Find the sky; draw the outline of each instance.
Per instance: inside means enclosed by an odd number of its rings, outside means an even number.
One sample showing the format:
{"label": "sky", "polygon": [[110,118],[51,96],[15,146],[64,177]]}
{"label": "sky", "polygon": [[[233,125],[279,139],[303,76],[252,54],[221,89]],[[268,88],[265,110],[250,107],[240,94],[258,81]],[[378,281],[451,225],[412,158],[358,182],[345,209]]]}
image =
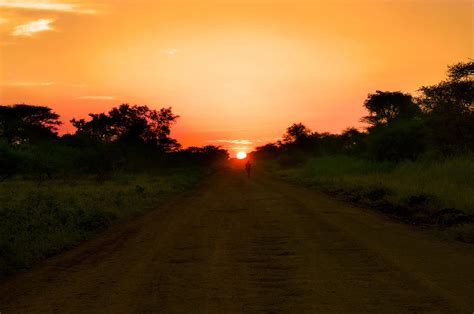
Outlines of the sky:
{"label": "sky", "polygon": [[473,58],[473,0],[348,0],[342,1],[268,0],[44,0],[0,0],[0,105],[20,103],[49,106],[62,116],[64,123],[60,132],[66,133],[74,130],[68,122],[71,118],[86,118],[88,113],[104,112],[123,103],[145,105],[157,109],[171,106],[180,119],[171,134],[185,146],[220,145],[232,151],[251,151],[254,147],[277,140],[292,123],[301,122],[317,132],[340,132],[350,126],[362,127],[359,119],[366,114],[362,106],[367,95],[378,90],[398,90],[415,93],[420,86],[437,83],[445,77],[447,65]]}

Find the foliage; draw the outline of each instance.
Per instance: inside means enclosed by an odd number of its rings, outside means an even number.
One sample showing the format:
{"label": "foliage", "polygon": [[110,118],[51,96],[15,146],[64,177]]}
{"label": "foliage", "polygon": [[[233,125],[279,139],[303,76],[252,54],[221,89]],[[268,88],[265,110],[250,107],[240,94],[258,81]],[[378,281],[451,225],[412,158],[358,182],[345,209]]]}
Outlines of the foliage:
{"label": "foliage", "polygon": [[228,151],[218,146],[209,145],[202,147],[190,147],[182,152],[196,162],[203,163],[221,163],[226,161],[229,159],[229,155]]}
{"label": "foliage", "polygon": [[169,107],[154,111],[145,106],[122,105],[111,109],[108,113],[90,114],[91,120],[73,120],[73,124],[77,129],[76,133],[57,136],[56,129],[60,123],[58,115],[49,108],[24,105],[0,106],[0,277],[5,274],[30,265],[36,261],[59,252],[107,227],[116,221],[145,211],[155,206],[171,195],[189,188],[207,172],[209,167],[228,158],[228,152],[216,146],[196,147],[182,151],[178,142],[170,137],[171,127],[178,118]]}
{"label": "foliage", "polygon": [[425,152],[426,139],[424,126],[422,121],[414,120],[397,120],[399,121],[391,122],[389,126],[380,127],[372,130],[370,136],[367,137],[367,152],[373,159],[380,160],[401,161],[409,159],[410,160],[414,160],[423,153]]}
{"label": "foliage", "polygon": [[277,144],[273,143],[270,143],[263,146],[257,147],[255,151],[251,154],[255,159],[262,160],[266,160],[275,158],[279,156],[280,154],[280,148]]}
{"label": "foliage", "polygon": [[286,143],[292,143],[300,141],[302,141],[306,138],[310,136],[311,132],[312,131],[301,123],[296,123],[288,127],[286,132],[283,136],[283,142]]}
{"label": "foliage", "polygon": [[9,144],[14,144],[37,141],[43,139],[50,139],[56,136],[57,127],[62,123],[59,120],[59,115],[53,112],[51,108],[40,106],[34,106],[23,104],[18,104],[11,106],[0,106],[0,138],[4,138]]}
{"label": "foliage", "polygon": [[283,140],[260,147],[252,154],[253,158],[260,159],[278,158],[285,165],[297,164],[297,159],[302,160],[302,156],[297,158],[297,151],[306,153],[310,156],[319,156],[327,154],[344,154],[382,161],[386,160],[400,162],[406,160],[414,160],[425,153],[440,157],[450,156],[474,151],[474,63],[470,61],[448,67],[448,79],[432,86],[425,86],[420,89],[421,94],[415,98],[409,94],[398,91],[393,92],[377,90],[374,94],[369,94],[363,105],[369,113],[361,120],[368,123],[368,127],[364,132],[351,127],[338,134],[312,132],[309,128],[301,123],[291,125],[283,136]]}
{"label": "foliage", "polygon": [[270,167],[284,178],[312,186],[355,203],[374,208],[412,223],[433,224],[445,229],[461,241],[474,242],[474,82],[474,62],[470,61],[448,66],[447,79],[435,85],[420,87],[418,98],[399,91],[377,91],[369,95],[363,104],[369,114],[362,119],[368,125],[364,132],[351,127],[340,134],[311,132],[305,125],[300,123],[290,126],[281,141],[258,147],[251,157]]}
{"label": "foliage", "polygon": [[396,163],[387,161],[383,162],[341,155],[315,157],[308,159],[305,163],[289,168],[282,167],[276,163],[274,169],[282,178],[303,184],[316,187],[330,194],[339,196],[346,200],[382,211],[413,223],[432,224],[445,228],[457,238],[464,241],[474,241],[474,157],[471,153],[459,156],[441,159],[421,158],[415,161],[405,161]]}
{"label": "foliage", "polygon": [[462,151],[472,150],[474,145],[474,62],[471,61],[466,63],[459,63],[449,67],[447,80],[431,86],[424,86],[420,88],[422,94],[417,101],[427,114],[427,127],[429,131],[430,138],[433,149],[447,155]]}
{"label": "foliage", "polygon": [[384,92],[377,90],[375,94],[369,94],[364,103],[364,107],[369,111],[369,115],[363,118],[362,120],[368,123],[372,126],[379,126],[388,124],[393,121],[399,119],[411,119],[420,113],[419,107],[415,104],[411,95],[400,92]]}
{"label": "foliage", "polygon": [[14,179],[0,184],[0,277],[8,272],[27,267],[38,260],[59,252],[71,246],[118,221],[144,212],[160,204],[168,197],[181,191],[188,189],[206,174],[204,168],[194,167],[171,171],[163,171],[146,174],[137,174],[117,173],[107,181],[99,182],[92,178],[50,180],[39,186],[33,180]]}
{"label": "foliage", "polygon": [[78,120],[74,119],[70,121],[77,130],[77,135],[101,140],[107,142],[117,142],[127,144],[145,144],[151,146],[156,147],[165,152],[178,150],[180,147],[179,143],[174,139],[170,138],[171,126],[177,120],[179,116],[173,114],[171,108],[163,108],[157,111],[150,109],[146,106],[131,106],[123,103],[120,107],[111,109],[108,113],[90,114],[91,120],[87,121],[83,119]]}

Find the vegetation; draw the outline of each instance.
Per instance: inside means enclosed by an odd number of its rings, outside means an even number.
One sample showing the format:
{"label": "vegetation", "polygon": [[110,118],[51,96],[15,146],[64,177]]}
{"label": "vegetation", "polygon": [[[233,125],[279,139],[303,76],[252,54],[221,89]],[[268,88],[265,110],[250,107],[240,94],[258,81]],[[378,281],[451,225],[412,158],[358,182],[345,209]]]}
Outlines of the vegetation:
{"label": "vegetation", "polygon": [[[459,156],[443,160],[430,160],[406,161],[398,163],[386,162],[379,162],[341,155],[337,156],[324,156],[310,158],[301,166],[283,170],[277,166],[280,174],[293,180],[298,180],[310,185],[320,186],[330,192],[341,192],[363,193],[363,190],[384,190],[384,196],[392,203],[408,205],[407,201],[414,196],[423,196],[427,198],[427,205],[425,214],[432,214],[439,208],[457,208],[469,214],[474,214],[474,199],[473,195],[474,179],[474,156],[470,155]],[[357,197],[362,195],[353,195]]]}
{"label": "vegetation", "polygon": [[271,166],[273,170],[288,179],[317,187],[329,193],[339,195],[353,202],[371,206],[412,223],[433,224],[456,231],[456,238],[474,243],[474,61],[449,66],[447,80],[435,85],[421,87],[417,97],[398,91],[378,91],[369,95],[363,105],[369,114],[361,119],[368,124],[366,130],[350,128],[339,134],[313,132],[301,123],[294,124],[288,128],[281,141],[260,147],[252,154],[252,158]]}
{"label": "vegetation", "polygon": [[129,174],[118,174],[103,182],[86,178],[50,180],[38,186],[37,182],[31,180],[15,179],[0,183],[0,276],[16,270],[27,267],[36,261],[61,251],[87,238],[117,221],[143,213],[155,207],[170,196],[190,188],[207,173],[201,168],[186,168],[163,173],[133,175]]}
{"label": "vegetation", "polygon": [[72,119],[72,123],[78,129],[75,133],[61,136],[57,135],[57,127],[61,124],[60,117],[49,108],[22,104],[10,106],[0,106],[0,276],[28,266],[36,261],[61,251],[71,246],[118,221],[144,212],[156,206],[170,196],[190,188],[216,165],[228,159],[228,152],[218,147],[210,146],[182,150],[178,142],[170,137],[171,127],[178,118],[169,107],[154,111],[145,106],[131,106],[126,104],[111,109],[108,113],[90,114],[89,121]]}
{"label": "vegetation", "polygon": [[[88,119],[71,120],[76,130],[75,134],[58,135],[60,116],[47,107],[19,104],[11,106],[0,106],[0,275],[28,266],[37,260],[60,251],[107,227],[115,221],[141,213],[153,207],[168,196],[190,187],[214,166],[228,159],[228,152],[216,146],[182,148],[176,140],[170,137],[172,127],[179,118],[170,108],[154,110],[146,106],[121,105],[105,113],[91,113]],[[447,79],[433,86],[422,86],[417,97],[398,91],[378,91],[369,95],[364,105],[369,114],[361,119],[368,124],[366,130],[350,128],[339,134],[313,132],[301,123],[291,125],[280,141],[257,148],[251,157],[270,165],[285,178],[316,186],[328,192],[365,205],[369,205],[410,222],[439,225],[456,231],[457,237],[465,241],[474,241],[474,105],[474,61],[449,66]]]}

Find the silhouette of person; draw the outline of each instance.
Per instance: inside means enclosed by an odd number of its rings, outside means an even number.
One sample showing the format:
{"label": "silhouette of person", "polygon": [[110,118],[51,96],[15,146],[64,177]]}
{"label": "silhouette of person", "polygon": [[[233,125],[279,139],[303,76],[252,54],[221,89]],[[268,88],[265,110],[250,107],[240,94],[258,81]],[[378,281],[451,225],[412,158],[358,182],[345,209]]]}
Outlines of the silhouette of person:
{"label": "silhouette of person", "polygon": [[248,178],[250,178],[251,169],[252,165],[251,166],[250,160],[247,160],[246,165],[245,163],[245,168],[247,175]]}

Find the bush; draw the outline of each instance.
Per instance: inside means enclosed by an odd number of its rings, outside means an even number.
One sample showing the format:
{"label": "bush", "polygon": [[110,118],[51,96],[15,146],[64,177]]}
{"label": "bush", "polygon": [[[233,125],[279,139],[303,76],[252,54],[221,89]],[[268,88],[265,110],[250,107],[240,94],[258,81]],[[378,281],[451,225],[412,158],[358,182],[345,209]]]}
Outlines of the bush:
{"label": "bush", "polygon": [[426,140],[425,131],[421,122],[422,121],[413,120],[409,121],[404,121],[394,122],[389,125],[381,127],[373,131],[373,133],[368,142],[369,156],[377,160],[382,161],[386,160],[398,162],[404,160],[414,160],[424,152]]}
{"label": "bush", "polygon": [[0,182],[15,175],[18,171],[21,164],[21,160],[19,156],[7,145],[1,142],[0,143]]}
{"label": "bush", "polygon": [[307,157],[304,153],[298,152],[292,152],[291,154],[287,154],[280,156],[277,160],[278,164],[283,168],[291,168],[302,165],[307,161]]}
{"label": "bush", "polygon": [[474,194],[472,190],[474,183],[474,157],[471,153],[446,159],[428,159],[420,158],[416,161],[408,161],[396,163],[386,161],[379,162],[345,156],[330,156],[310,158],[305,164],[289,169],[281,167],[278,171],[287,178],[313,186],[318,186],[331,191],[344,191],[350,194],[350,198],[371,200],[384,199],[394,204],[424,212],[428,215],[445,208],[456,208],[468,214],[474,214]]}

